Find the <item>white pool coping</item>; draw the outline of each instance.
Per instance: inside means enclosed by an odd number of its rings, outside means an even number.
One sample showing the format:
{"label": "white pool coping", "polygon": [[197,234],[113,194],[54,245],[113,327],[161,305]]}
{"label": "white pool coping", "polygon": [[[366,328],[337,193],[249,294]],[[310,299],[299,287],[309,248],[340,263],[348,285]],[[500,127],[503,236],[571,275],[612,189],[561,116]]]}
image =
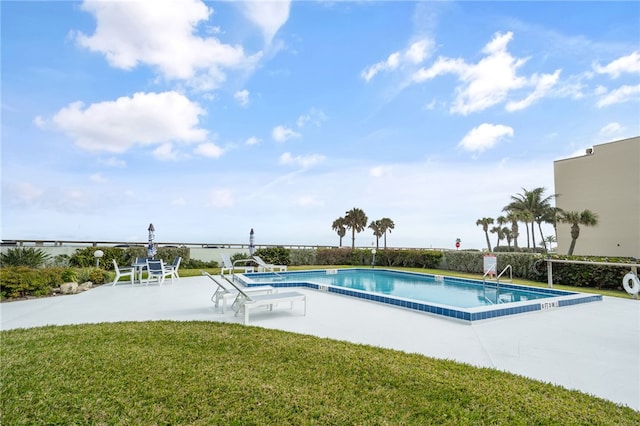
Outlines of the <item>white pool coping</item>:
{"label": "white pool coping", "polygon": [[[297,290],[307,296],[307,314],[303,317],[303,306],[294,305],[293,310],[280,306],[272,311],[254,311],[251,316],[251,325],[382,347],[501,370],[574,389],[640,410],[640,300],[605,297],[601,301],[498,318],[469,324],[432,315],[373,302],[302,288]],[[221,314],[209,300],[214,290],[213,282],[206,277],[189,277],[161,286],[155,285],[123,284],[101,286],[80,294],[0,303],[0,330],[54,325],[130,321],[174,320],[179,321],[212,321],[242,323],[242,317],[229,312]]]}

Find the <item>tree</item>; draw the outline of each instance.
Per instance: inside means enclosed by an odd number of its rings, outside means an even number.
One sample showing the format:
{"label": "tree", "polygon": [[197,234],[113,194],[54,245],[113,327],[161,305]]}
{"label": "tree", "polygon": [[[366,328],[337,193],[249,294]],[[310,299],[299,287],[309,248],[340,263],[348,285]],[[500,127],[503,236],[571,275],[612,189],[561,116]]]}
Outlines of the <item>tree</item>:
{"label": "tree", "polygon": [[590,210],[586,209],[581,212],[575,211],[566,211],[561,214],[560,221],[571,225],[571,236],[572,240],[568,251],[568,255],[573,255],[576,242],[580,234],[580,225],[587,226],[596,226],[598,223],[598,215]]}
{"label": "tree", "polygon": [[333,221],[332,228],[335,232],[336,231],[339,237],[339,247],[342,247],[342,239],[346,234],[345,219],[344,217],[340,217],[337,219]]}
{"label": "tree", "polygon": [[514,243],[514,247],[518,249],[518,243],[517,239],[519,235],[519,229],[518,222],[520,219],[520,215],[515,211],[511,211],[505,208],[503,211],[507,211],[506,219],[511,222],[511,231],[510,233]]}
{"label": "tree", "polygon": [[494,219],[489,217],[485,217],[477,220],[476,223],[477,226],[482,226],[482,228],[485,234],[488,250],[490,252],[492,251],[491,244],[490,242],[488,233],[489,225],[494,223]]}
{"label": "tree", "polygon": [[[528,247],[535,246],[535,223],[538,223],[540,229],[543,218],[548,210],[552,208],[551,201],[556,195],[552,195],[545,197],[543,196],[546,189],[543,187],[537,187],[530,191],[522,188],[523,192],[511,197],[511,203],[506,206],[503,210],[510,211],[515,211],[520,213],[520,219],[524,221],[527,225],[527,231]],[[531,241],[529,241],[529,222],[531,225]],[[541,231],[541,238],[543,238]]]}
{"label": "tree", "polygon": [[373,230],[373,234],[376,238],[376,249],[380,248],[379,247],[379,239],[384,233],[382,227],[382,225],[381,220],[374,220],[376,221],[371,221],[371,222],[368,227]]}
{"label": "tree", "polygon": [[345,218],[345,224],[346,228],[351,230],[352,234],[352,249],[355,249],[355,233],[358,232],[358,233],[363,231],[367,225],[368,219],[366,215],[362,209],[356,208],[354,208],[346,212]]}
{"label": "tree", "polygon": [[491,234],[492,233],[495,233],[497,236],[497,240],[496,247],[500,246],[500,241],[505,238],[504,237],[503,228],[499,226],[495,226],[490,229]]}
{"label": "tree", "polygon": [[393,221],[389,218],[384,217],[380,220],[384,237],[384,248],[386,251],[387,247],[387,243],[386,238],[387,232],[391,233],[391,230],[395,228],[395,225]]}
{"label": "tree", "polygon": [[503,232],[508,244],[508,247],[511,248],[511,243],[513,239],[513,235],[512,230],[508,227],[503,227]]}

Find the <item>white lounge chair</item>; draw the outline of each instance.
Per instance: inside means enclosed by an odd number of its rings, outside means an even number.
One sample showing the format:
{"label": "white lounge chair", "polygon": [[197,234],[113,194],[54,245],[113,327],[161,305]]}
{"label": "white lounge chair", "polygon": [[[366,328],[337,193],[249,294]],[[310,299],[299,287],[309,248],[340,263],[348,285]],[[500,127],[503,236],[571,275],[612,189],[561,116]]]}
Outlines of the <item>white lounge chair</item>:
{"label": "white lounge chair", "polygon": [[279,265],[269,264],[265,262],[258,256],[253,256],[253,260],[258,264],[258,272],[263,271],[276,272],[276,268],[277,269],[282,272],[283,271],[287,271],[287,266],[285,265]]}
{"label": "white lounge chair", "polygon": [[146,283],[149,284],[149,281],[153,278],[157,278],[159,285],[163,284],[167,276],[171,277],[172,285],[174,277],[172,270],[164,265],[164,262],[161,260],[147,260],[147,268],[148,274]]}
{"label": "white lounge chair", "polygon": [[[234,310],[239,293],[236,288],[230,285],[228,281],[221,276],[214,276],[205,271],[201,271],[202,275],[209,277],[217,286],[216,290],[211,297],[211,301],[214,303],[216,308],[220,305],[220,301],[222,301],[222,307],[221,312],[224,313],[226,306],[226,299],[232,297],[236,299],[231,306]],[[272,286],[268,285],[258,286],[250,287],[242,286],[243,290],[248,294],[267,294],[274,293],[278,290]]]}
{"label": "white lounge chair", "polygon": [[132,267],[126,267],[120,268],[117,264],[116,260],[114,258],[113,261],[114,269],[116,273],[116,275],[114,281],[112,285],[112,286],[116,284],[122,276],[123,277],[129,276],[131,282],[132,286],[134,282],[135,269]]}
{"label": "white lounge chair", "polygon": [[293,309],[293,302],[300,301],[304,302],[304,315],[306,315],[306,297],[304,294],[297,292],[292,292],[278,293],[259,295],[251,295],[236,283],[221,276],[224,279],[235,288],[239,293],[235,303],[236,316],[242,311],[244,318],[244,324],[248,326],[249,320],[249,311],[255,308],[267,306],[271,311],[274,305],[281,303],[290,303]]}
{"label": "white lounge chair", "polygon": [[[224,253],[221,253],[221,257],[223,262],[221,269],[221,275],[225,275],[225,271],[229,273],[235,272],[236,270],[245,272],[253,272],[253,267],[249,266],[234,266],[232,261],[228,254]],[[249,261],[253,259],[246,260]]]}

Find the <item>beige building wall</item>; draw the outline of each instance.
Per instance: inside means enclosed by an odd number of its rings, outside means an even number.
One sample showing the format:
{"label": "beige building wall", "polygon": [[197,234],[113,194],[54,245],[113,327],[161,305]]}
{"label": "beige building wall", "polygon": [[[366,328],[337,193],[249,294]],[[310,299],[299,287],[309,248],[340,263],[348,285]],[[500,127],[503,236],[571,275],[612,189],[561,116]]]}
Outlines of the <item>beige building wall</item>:
{"label": "beige building wall", "polygon": [[[578,157],[555,161],[554,168],[555,192],[558,196],[556,200],[556,206],[567,211],[580,211],[588,209],[598,214],[600,223],[594,227],[580,226],[580,235],[576,243],[574,255],[616,256],[640,258],[640,137],[621,140],[594,146],[588,154]],[[558,224],[557,230],[558,254],[567,254],[571,241],[570,224]]]}

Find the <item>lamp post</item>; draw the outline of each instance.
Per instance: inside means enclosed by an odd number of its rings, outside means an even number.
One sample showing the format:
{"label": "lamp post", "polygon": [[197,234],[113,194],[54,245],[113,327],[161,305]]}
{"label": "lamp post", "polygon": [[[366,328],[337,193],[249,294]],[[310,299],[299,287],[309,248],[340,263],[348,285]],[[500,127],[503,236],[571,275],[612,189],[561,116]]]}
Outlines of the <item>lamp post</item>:
{"label": "lamp post", "polygon": [[372,259],[371,268],[374,268],[375,264],[376,249],[374,247],[371,251],[372,255]]}
{"label": "lamp post", "polygon": [[254,229],[252,227],[250,231],[249,248],[250,256],[254,256],[253,255],[255,251]]}
{"label": "lamp post", "polygon": [[101,250],[97,250],[94,252],[94,256],[96,260],[96,267],[99,267],[99,262],[101,257],[102,258],[104,254],[105,253]]}

